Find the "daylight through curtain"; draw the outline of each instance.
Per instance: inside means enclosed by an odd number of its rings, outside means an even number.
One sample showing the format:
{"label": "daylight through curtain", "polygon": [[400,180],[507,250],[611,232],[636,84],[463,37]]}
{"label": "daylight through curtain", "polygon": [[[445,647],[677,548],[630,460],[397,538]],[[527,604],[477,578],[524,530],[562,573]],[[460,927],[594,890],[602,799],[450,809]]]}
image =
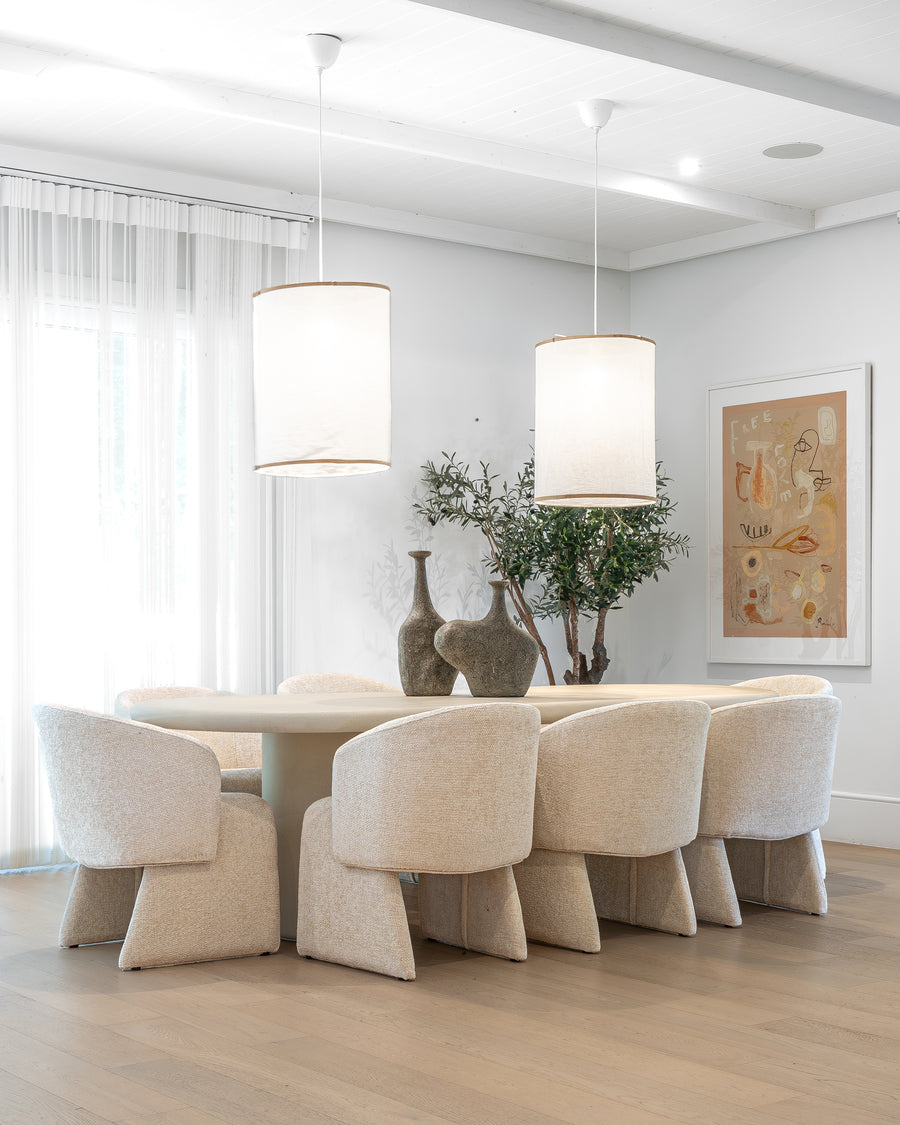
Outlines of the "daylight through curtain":
{"label": "daylight through curtain", "polygon": [[7,177],[0,179],[0,673],[0,870],[59,861],[30,710],[36,700],[109,711],[118,690],[144,685],[184,683],[248,692],[273,690],[279,668],[278,582],[285,571],[282,482],[252,473],[251,294],[261,287],[297,280],[306,225],[220,209]]}

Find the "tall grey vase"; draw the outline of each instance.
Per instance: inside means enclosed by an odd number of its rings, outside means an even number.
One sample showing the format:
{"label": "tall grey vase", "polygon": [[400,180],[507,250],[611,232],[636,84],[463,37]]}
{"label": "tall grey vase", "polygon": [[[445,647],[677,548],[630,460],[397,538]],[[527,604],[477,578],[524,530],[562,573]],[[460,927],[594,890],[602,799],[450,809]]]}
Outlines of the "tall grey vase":
{"label": "tall grey vase", "polygon": [[455,620],[442,626],[435,636],[434,646],[444,659],[461,671],[467,682],[472,696],[523,697],[531,684],[539,654],[538,644],[525,630],[515,625],[507,612],[506,603],[507,580],[490,581],[493,592],[492,604],[486,616],[478,621]]}
{"label": "tall grey vase", "polygon": [[400,627],[398,641],[399,668],[402,687],[406,696],[450,695],[458,673],[457,669],[442,658],[435,649],[434,638],[437,631],[445,623],[432,604],[428,587],[425,561],[432,552],[423,550],[408,551],[415,564],[415,582],[413,602],[409,615]]}

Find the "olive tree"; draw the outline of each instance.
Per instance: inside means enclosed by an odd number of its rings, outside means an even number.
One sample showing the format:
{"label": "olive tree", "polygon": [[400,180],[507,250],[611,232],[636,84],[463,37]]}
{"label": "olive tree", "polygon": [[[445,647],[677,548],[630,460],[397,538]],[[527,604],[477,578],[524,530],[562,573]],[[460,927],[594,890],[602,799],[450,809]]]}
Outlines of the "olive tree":
{"label": "olive tree", "polygon": [[[571,666],[564,674],[566,684],[599,683],[609,664],[604,635],[607,615],[645,579],[658,577],[678,555],[688,555],[689,539],[670,530],[667,524],[675,507],[666,490],[668,479],[657,464],[657,503],[629,508],[569,508],[534,504],[534,457],[524,465],[513,483],[501,482],[484,461],[475,473],[454,454],[442,453],[443,463],[427,462],[422,468],[423,497],[414,502],[414,510],[432,526],[444,523],[478,527],[487,539],[486,565],[509,582],[510,599],[523,626],[537,642],[550,685],[556,682],[547,649],[536,622],[541,619],[561,619]],[[590,661],[581,650],[580,618],[594,619]]]}

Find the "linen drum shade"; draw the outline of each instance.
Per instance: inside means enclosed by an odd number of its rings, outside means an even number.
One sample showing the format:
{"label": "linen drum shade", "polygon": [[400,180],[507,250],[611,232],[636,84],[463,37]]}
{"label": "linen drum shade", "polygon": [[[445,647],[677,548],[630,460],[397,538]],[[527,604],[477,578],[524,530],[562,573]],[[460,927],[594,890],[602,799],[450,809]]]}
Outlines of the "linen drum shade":
{"label": "linen drum shade", "polygon": [[380,284],[349,282],[319,282],[274,287],[253,295],[255,438],[255,468],[264,474],[284,476],[327,476],[381,471],[390,467],[390,289]]}
{"label": "linen drum shade", "polygon": [[535,498],[537,503],[578,507],[625,507],[656,503],[655,434],[655,342],[646,338],[628,335],[558,337],[536,345]]}

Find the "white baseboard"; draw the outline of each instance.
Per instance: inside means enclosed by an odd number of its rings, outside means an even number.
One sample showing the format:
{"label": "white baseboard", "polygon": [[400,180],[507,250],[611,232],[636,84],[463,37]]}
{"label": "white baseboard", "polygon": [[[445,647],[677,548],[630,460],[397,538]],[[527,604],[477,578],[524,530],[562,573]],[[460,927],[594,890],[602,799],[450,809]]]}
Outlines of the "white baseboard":
{"label": "white baseboard", "polygon": [[820,831],[823,840],[861,844],[878,847],[900,849],[900,798],[875,795],[840,792],[832,792],[830,818]]}

